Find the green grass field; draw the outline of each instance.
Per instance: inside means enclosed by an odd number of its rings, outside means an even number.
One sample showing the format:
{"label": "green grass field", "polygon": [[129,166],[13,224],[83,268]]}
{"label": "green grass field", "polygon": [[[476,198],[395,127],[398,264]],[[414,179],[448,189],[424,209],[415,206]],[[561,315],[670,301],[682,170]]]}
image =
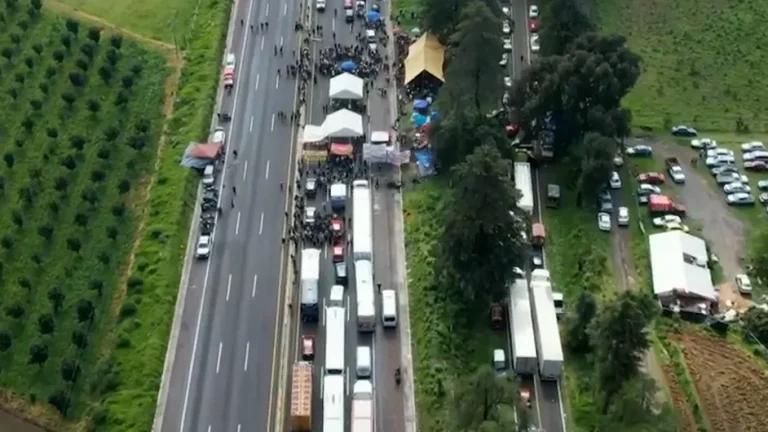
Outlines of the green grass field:
{"label": "green grass field", "polygon": [[[134,237],[138,215],[132,209],[132,200],[140,196],[140,179],[147,175],[154,161],[162,124],[161,113],[164,80],[169,72],[163,57],[121,37],[112,37],[73,21],[68,22],[47,12],[31,17],[23,3],[13,11],[5,1],[2,6],[0,71],[3,75],[0,107],[3,117],[1,152],[0,242],[2,247],[2,279],[0,283],[0,328],[6,349],[0,356],[0,386],[30,400],[48,401],[52,394],[71,401],[70,414],[82,413],[92,384],[98,381],[96,364],[100,348],[98,342],[113,319],[111,310],[119,276]],[[65,371],[69,362],[79,363],[80,373],[75,377]],[[131,314],[132,306],[126,302],[121,312]]]}
{"label": "green grass field", "polygon": [[683,0],[676,2],[595,0],[595,15],[603,30],[627,36],[631,48],[643,57],[643,72],[635,88],[624,100],[624,104],[633,110],[633,124],[665,129],[675,123],[686,123],[704,131],[734,132],[739,117],[753,133],[768,130],[768,117],[763,110],[768,78],[763,72],[768,56],[764,48],[768,40],[768,31],[764,24],[768,18],[768,3],[756,0],[697,1]]}

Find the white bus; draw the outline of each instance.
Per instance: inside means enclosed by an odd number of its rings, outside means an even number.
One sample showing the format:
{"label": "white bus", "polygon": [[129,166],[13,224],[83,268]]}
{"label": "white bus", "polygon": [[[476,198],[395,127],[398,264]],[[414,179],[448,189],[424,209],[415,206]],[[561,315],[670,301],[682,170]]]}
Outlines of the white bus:
{"label": "white bus", "polygon": [[373,274],[373,267],[371,261],[365,260],[359,260],[355,262],[355,274],[357,302],[357,323],[359,331],[368,332],[375,331],[376,325],[376,313]]}
{"label": "white bus", "polygon": [[301,254],[300,303],[301,318],[305,321],[317,321],[319,317],[318,296],[318,289],[320,270],[320,258],[321,252],[319,249],[309,248],[302,250]]}
{"label": "white bus", "polygon": [[344,419],[345,389],[344,377],[340,375],[326,375],[323,379],[323,432],[344,432],[345,418]]}
{"label": "white bus", "polygon": [[345,338],[346,310],[342,307],[328,307],[326,310],[326,341],[325,366],[327,374],[342,374],[344,370],[345,361]]}
{"label": "white bus", "polygon": [[355,180],[353,183],[352,197],[353,201],[353,258],[355,261],[360,260],[367,260],[371,261],[373,258],[372,241],[372,213],[371,196],[369,182],[365,180]]}

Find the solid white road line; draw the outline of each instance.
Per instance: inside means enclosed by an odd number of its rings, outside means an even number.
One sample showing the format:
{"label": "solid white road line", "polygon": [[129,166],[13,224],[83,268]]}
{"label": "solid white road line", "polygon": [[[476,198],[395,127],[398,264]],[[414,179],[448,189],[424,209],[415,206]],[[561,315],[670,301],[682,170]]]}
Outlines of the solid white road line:
{"label": "solid white road line", "polygon": [[[216,372],[218,375],[220,368],[220,364],[222,352],[222,348],[223,346],[222,342],[220,342],[218,352],[216,368]],[[209,428],[210,430],[210,425]]]}
{"label": "solid white road line", "polygon": [[256,290],[257,285],[258,275],[254,275],[252,289],[252,298],[256,297],[255,296]]}
{"label": "solid white road line", "polygon": [[270,165],[270,161],[268,160],[266,164],[265,175],[265,179],[268,179],[269,177]]}
{"label": "solid white road line", "polygon": [[345,382],[346,394],[348,397],[350,390],[350,375],[349,368],[347,365],[345,377]]}
{"label": "solid white road line", "polygon": [[275,81],[275,89],[278,89],[279,87],[279,80],[280,76],[278,76],[280,75],[276,76]]}
{"label": "solid white road line", "polygon": [[236,235],[240,234],[239,233],[239,229],[241,217],[241,212],[238,212],[236,223],[235,232]]}
{"label": "solid white road line", "polygon": [[244,362],[244,371],[247,371],[248,369],[248,362],[249,356],[250,342],[248,341],[246,345],[245,359]]}
{"label": "solid white road line", "polygon": [[253,128],[254,117],[252,116],[251,115],[249,127],[249,132],[252,132]]}
{"label": "solid white road line", "polygon": [[271,125],[270,130],[273,131],[274,131],[275,119],[275,115],[274,112],[271,118]]}
{"label": "solid white road line", "polygon": [[261,235],[263,231],[264,213],[262,212],[260,217],[259,234],[260,235]]}
{"label": "solid white road line", "polygon": [[[179,432],[184,432],[186,416],[188,406],[192,380],[196,358],[196,354],[204,309],[209,275],[212,261],[214,260],[209,259],[206,265],[206,271],[204,277],[203,290],[201,296],[202,299],[199,306],[197,320],[189,369],[186,382],[184,399],[179,427]],[[233,105],[232,116],[234,119],[236,114],[240,79],[244,74],[238,74],[234,97],[235,104]],[[248,40],[249,32],[245,32],[245,35],[241,49],[240,58],[245,58],[245,51]],[[251,16],[252,12],[253,0],[249,0],[247,16],[247,25],[250,25]],[[219,195],[222,195],[224,183],[221,182],[219,188]],[[225,152],[224,165],[226,167],[229,152]],[[231,136],[232,128],[231,122],[229,131]],[[215,239],[215,227],[213,236]],[[219,217],[214,216],[216,220]]]}
{"label": "solid white road line", "polygon": [[232,276],[231,273],[228,277],[227,289],[226,296],[226,301],[228,301],[230,296],[231,286]]}
{"label": "solid white road line", "polygon": [[261,74],[257,74],[255,88],[256,92],[257,91],[259,87],[260,75]]}
{"label": "solid white road line", "polygon": [[248,161],[246,160],[244,164],[242,180],[245,182],[247,173],[248,165]]}

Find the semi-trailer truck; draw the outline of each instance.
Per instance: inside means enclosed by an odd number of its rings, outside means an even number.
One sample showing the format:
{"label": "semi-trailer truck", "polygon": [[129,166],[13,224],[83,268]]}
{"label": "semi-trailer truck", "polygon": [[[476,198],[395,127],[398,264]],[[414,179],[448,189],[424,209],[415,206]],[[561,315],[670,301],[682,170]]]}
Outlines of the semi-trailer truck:
{"label": "semi-trailer truck", "polygon": [[519,278],[512,283],[509,292],[509,313],[510,317],[509,322],[512,338],[512,366],[516,373],[522,375],[535,375],[538,370],[536,342],[528,283],[525,278]]}
{"label": "semi-trailer truck", "polygon": [[298,362],[293,365],[292,376],[292,385],[290,413],[290,423],[292,431],[311,431],[311,417],[312,409],[311,405],[312,399],[312,374],[313,376],[312,364],[308,362]]}
{"label": "semi-trailer truck", "polygon": [[533,301],[534,319],[538,352],[538,359],[539,373],[542,380],[558,380],[561,374],[563,361],[563,354],[552,290],[551,282],[545,281],[533,281],[531,285],[531,293]]}

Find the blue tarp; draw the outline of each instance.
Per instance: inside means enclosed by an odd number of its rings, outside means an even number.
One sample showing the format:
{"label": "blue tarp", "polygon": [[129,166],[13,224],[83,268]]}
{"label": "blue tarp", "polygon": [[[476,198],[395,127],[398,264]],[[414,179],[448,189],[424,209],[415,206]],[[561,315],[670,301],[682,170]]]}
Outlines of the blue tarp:
{"label": "blue tarp", "polygon": [[428,103],[426,100],[422,99],[415,99],[413,103],[413,108],[416,109],[425,109],[428,107]]}
{"label": "blue tarp", "polygon": [[352,61],[349,60],[342,62],[340,66],[343,71],[350,72],[355,70],[356,64]]}
{"label": "blue tarp", "polygon": [[420,127],[427,123],[429,119],[425,115],[414,112],[411,116],[411,120],[414,124],[415,126]]}
{"label": "blue tarp", "polygon": [[369,10],[367,13],[366,18],[368,22],[376,22],[380,20],[381,16],[379,12],[373,10]]}
{"label": "blue tarp", "polygon": [[420,177],[430,176],[436,174],[434,166],[434,156],[430,148],[414,149],[412,152],[416,161],[417,172]]}

